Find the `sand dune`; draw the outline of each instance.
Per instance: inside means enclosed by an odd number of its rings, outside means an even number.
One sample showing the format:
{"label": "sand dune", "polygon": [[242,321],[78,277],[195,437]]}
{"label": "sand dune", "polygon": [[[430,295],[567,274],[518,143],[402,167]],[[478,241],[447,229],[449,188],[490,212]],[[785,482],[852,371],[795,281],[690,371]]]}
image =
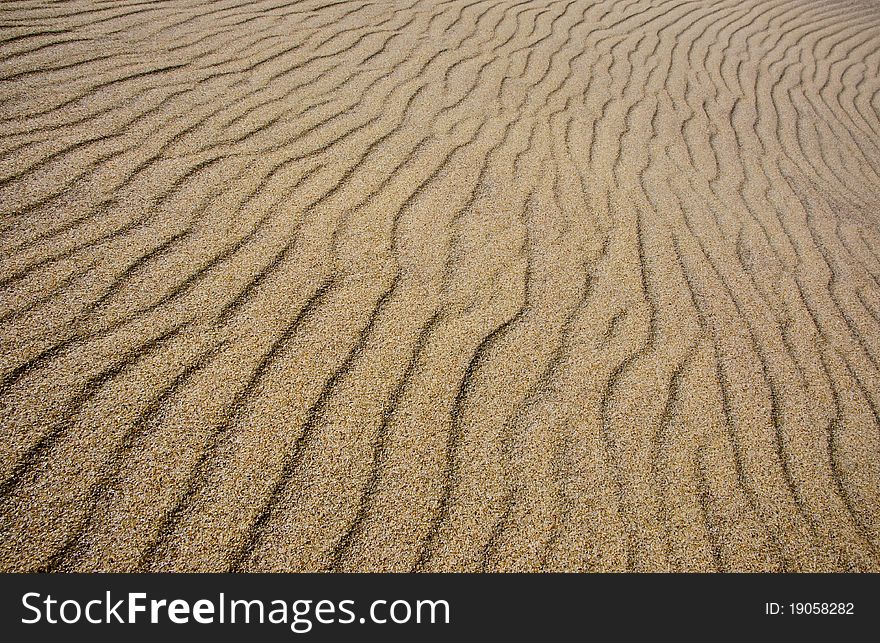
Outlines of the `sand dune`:
{"label": "sand dune", "polygon": [[870,0],[293,0],[12,1],[0,11],[0,570],[346,571],[880,570],[880,5]]}

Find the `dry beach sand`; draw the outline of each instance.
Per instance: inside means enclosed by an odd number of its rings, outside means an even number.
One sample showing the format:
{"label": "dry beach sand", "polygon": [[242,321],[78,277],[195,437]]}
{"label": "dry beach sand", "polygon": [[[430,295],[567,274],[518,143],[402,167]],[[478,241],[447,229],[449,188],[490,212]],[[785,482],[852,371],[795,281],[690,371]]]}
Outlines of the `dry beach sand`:
{"label": "dry beach sand", "polygon": [[11,0],[0,9],[0,570],[348,571],[880,570],[880,4],[870,0],[168,0],[91,1]]}

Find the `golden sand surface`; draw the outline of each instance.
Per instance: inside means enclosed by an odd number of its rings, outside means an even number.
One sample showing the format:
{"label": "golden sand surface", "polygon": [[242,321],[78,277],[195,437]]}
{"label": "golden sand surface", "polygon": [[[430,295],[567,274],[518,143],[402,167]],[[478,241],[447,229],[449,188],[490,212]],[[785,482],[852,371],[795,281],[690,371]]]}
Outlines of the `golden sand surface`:
{"label": "golden sand surface", "polygon": [[170,0],[88,1],[10,0],[0,10],[0,570],[348,571],[880,570],[880,3],[867,0]]}

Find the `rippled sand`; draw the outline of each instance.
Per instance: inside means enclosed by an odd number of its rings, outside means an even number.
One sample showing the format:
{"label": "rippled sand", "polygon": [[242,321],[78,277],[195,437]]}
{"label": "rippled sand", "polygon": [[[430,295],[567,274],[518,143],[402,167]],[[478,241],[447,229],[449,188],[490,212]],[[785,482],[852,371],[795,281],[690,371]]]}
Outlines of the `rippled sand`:
{"label": "rippled sand", "polygon": [[0,570],[93,570],[867,570],[880,571],[880,6],[867,0],[516,0],[55,2],[12,0],[0,11]]}

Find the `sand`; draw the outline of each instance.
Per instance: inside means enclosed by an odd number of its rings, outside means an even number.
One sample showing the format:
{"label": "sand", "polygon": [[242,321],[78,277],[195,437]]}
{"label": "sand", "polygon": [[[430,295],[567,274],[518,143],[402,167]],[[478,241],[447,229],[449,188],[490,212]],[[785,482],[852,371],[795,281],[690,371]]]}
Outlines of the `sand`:
{"label": "sand", "polygon": [[880,571],[880,4],[867,0],[366,0],[19,1],[0,5],[0,569],[8,571]]}

